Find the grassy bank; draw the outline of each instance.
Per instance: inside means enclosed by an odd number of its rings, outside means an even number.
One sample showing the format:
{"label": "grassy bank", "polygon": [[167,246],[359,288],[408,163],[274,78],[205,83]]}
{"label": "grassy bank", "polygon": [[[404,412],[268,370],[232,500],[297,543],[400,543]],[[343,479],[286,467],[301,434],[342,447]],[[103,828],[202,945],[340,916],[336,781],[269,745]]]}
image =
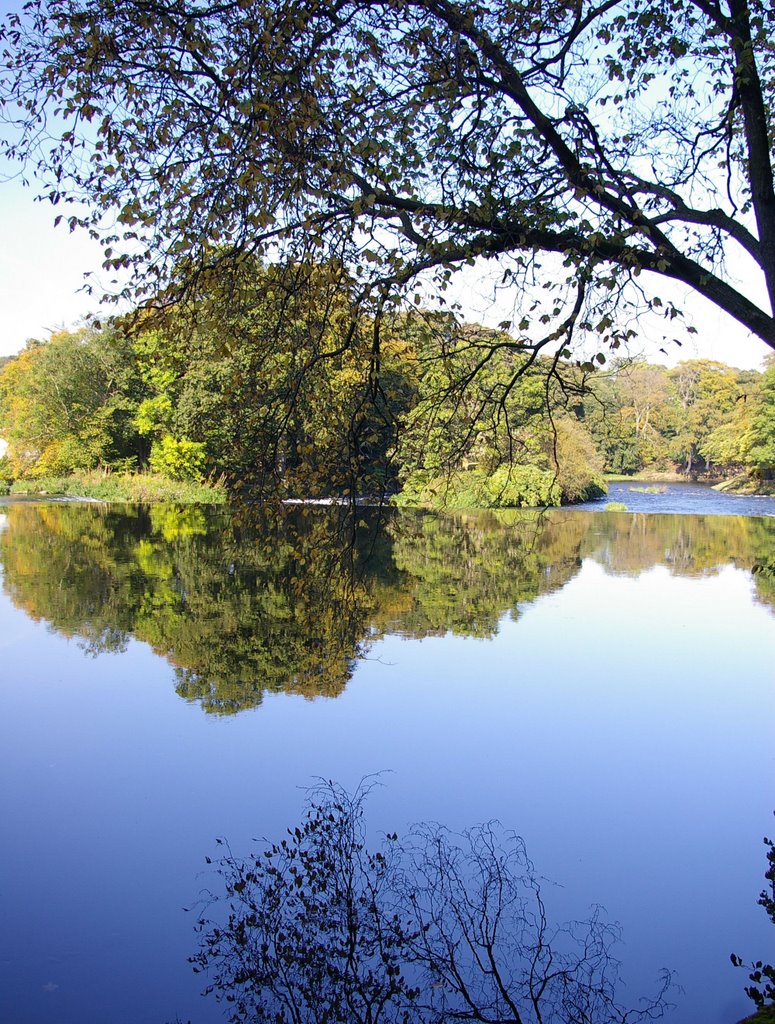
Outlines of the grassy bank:
{"label": "grassy bank", "polygon": [[605,479],[606,483],[615,482],[649,482],[670,483],[685,482],[687,479],[686,475],[673,471],[644,470],[633,474],[605,474]]}
{"label": "grassy bank", "polygon": [[226,489],[219,483],[198,483],[190,481],[177,481],[155,474],[146,473],[128,474],[89,471],[61,477],[45,477],[14,481],[1,492],[9,495],[82,498],[110,502],[122,502],[135,503],[158,502],[221,504],[226,501]]}
{"label": "grassy bank", "polygon": [[723,492],[744,495],[757,495],[770,496],[775,495],[775,480],[756,480],[744,474],[720,482],[714,485],[714,489]]}

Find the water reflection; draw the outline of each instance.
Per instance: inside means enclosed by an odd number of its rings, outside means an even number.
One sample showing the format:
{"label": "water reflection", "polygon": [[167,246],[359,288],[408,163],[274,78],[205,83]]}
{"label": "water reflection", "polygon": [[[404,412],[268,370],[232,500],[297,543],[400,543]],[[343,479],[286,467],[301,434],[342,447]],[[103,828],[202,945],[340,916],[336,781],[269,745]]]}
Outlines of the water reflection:
{"label": "water reflection", "polygon": [[[227,835],[240,857],[256,835],[284,837],[286,824],[300,820],[300,788],[316,777],[337,779],[352,789],[369,772],[390,770],[390,782],[369,800],[370,834],[407,833],[414,821],[443,821],[454,830],[497,817],[524,836],[540,872],[562,884],[544,889],[554,921],[584,920],[594,899],[624,928],[625,1000],[650,989],[660,967],[671,967],[686,991],[675,1021],[727,1024],[745,1014],[744,978],[728,956],[763,957],[771,927],[754,903],[761,887],[760,838],[771,819],[773,613],[751,602],[768,600],[766,565],[774,550],[771,521],[652,518],[561,511],[544,519],[527,515],[401,516],[375,533],[368,516],[354,534],[331,512],[259,523],[191,510],[38,505],[0,507],[0,561],[9,598],[3,601],[0,773],[15,783],[1,788],[0,815],[10,838],[2,853],[4,935],[0,942],[0,1017],[21,1024],[68,1024],[93,1019],[122,1024],[223,1020],[185,959],[194,951],[192,916],[181,913],[213,879],[200,873],[218,835]],[[126,655],[85,658],[79,648],[112,651],[126,643]],[[340,691],[337,701],[285,696]],[[264,701],[257,714],[225,714]]]}
{"label": "water reflection", "polygon": [[657,994],[628,1009],[620,1003],[619,964],[612,953],[621,936],[598,907],[586,921],[552,925],[539,878],[520,839],[493,821],[456,834],[439,825],[417,825],[406,838],[389,832],[377,847],[370,845],[362,809],[370,787],[367,781],[353,795],[334,783],[321,784],[308,795],[307,813],[298,827],[287,829],[287,837],[242,859],[229,851],[217,861],[216,896],[209,895],[197,926],[201,946],[190,962],[207,978],[206,992],[226,1004],[229,1024],[376,1024],[439,1024],[446,1021],[490,1021],[502,1024],[628,1024],[660,1018],[670,1006],[665,997],[673,985],[669,972],[663,971]]}
{"label": "water reflection", "polygon": [[0,557],[5,591],[19,608],[95,653],[122,650],[130,637],[144,641],[175,666],[178,694],[211,712],[228,713],[259,705],[266,692],[284,691],[309,697],[338,695],[375,639],[391,632],[416,637],[453,633],[481,637],[493,637],[505,612],[516,618],[523,606],[565,586],[578,572],[584,559],[593,559],[609,573],[635,575],[662,564],[674,575],[708,575],[729,564],[752,571],[758,600],[775,607],[775,576],[771,560],[775,544],[775,520],[766,518],[619,514],[559,510],[548,514],[512,512],[445,515],[360,513],[354,522],[339,510],[321,509],[241,517],[194,508],[19,504],[9,504],[1,511],[7,527],[0,532]]}

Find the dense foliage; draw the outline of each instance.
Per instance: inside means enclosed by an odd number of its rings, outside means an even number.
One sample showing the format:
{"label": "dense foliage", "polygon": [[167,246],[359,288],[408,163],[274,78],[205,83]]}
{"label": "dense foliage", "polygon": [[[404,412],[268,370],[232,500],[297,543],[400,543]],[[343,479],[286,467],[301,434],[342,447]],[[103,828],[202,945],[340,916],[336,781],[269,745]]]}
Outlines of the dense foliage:
{"label": "dense foliage", "polygon": [[[554,427],[553,410],[563,407],[563,395],[548,386],[552,363],[531,368],[506,346],[485,372],[475,372],[481,343],[493,345],[493,332],[460,329],[452,317],[420,314],[396,317],[381,344],[378,369],[370,355],[375,324],[352,316],[352,286],[340,267],[313,265],[264,268],[254,264],[250,273],[213,278],[201,286],[194,315],[174,307],[146,328],[133,322],[130,342],[122,324],[55,336],[46,344],[32,344],[0,374],[0,427],[9,441],[10,473],[38,476],[90,468],[145,468],[178,479],[199,479],[205,473],[225,477],[234,491],[300,497],[365,493],[382,495],[398,490],[400,474],[410,494],[425,476],[436,480],[476,468],[476,486],[467,503],[539,504],[575,500],[591,490],[599,470],[589,439],[577,440],[582,428]],[[515,374],[525,375],[524,386],[513,388]],[[440,361],[431,352],[441,344],[446,357]],[[515,489],[513,482],[520,477],[531,485]]]}
{"label": "dense foliage", "polygon": [[53,335],[47,343],[31,342],[18,357],[9,361],[0,372],[1,433],[9,445],[8,458],[13,476],[31,472],[41,475],[56,474],[102,465],[118,468],[134,465],[146,452],[132,420],[143,388],[129,341],[117,332],[96,332],[85,329],[73,334],[63,332]]}
{"label": "dense foliage", "polygon": [[586,422],[610,472],[626,474],[651,469],[673,469],[688,474],[702,473],[722,476],[744,471],[758,480],[770,480],[775,472],[774,450],[771,441],[773,418],[772,390],[775,385],[775,362],[763,373],[740,371],[711,360],[687,360],[672,369],[645,363],[623,363],[591,384],[591,397],[585,400]]}
{"label": "dense foliage", "polygon": [[43,478],[98,468],[110,471],[149,470],[180,482],[223,478],[233,492],[251,496],[311,497],[397,494],[402,505],[520,507],[570,503],[603,493],[603,472],[669,471],[722,477],[743,472],[763,482],[775,474],[775,363],[761,374],[706,360],[687,360],[673,369],[621,359],[605,366],[521,354],[507,333],[459,323],[453,316],[418,310],[383,320],[378,368],[367,352],[374,341],[374,320],[353,317],[351,282],[338,266],[253,267],[251,273],[201,285],[194,317],[172,306],[162,321],[123,323],[53,335],[47,342],[33,342],[0,370],[0,433],[10,444],[4,461],[6,477]]}

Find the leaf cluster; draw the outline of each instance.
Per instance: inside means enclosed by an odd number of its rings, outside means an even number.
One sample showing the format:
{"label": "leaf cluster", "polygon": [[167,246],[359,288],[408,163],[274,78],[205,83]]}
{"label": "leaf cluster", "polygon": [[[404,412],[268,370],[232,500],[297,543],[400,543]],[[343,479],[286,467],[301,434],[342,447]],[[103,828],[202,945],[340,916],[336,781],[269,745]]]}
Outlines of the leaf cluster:
{"label": "leaf cluster", "polygon": [[[745,967],[749,972],[749,984],[744,990],[759,1010],[775,1006],[775,966],[759,960],[747,965],[737,954],[731,954],[731,962],[736,967]],[[775,843],[765,836],[764,843],[767,849],[767,869],[764,875],[768,885],[760,894],[758,902],[764,909],[771,921],[775,925]]]}

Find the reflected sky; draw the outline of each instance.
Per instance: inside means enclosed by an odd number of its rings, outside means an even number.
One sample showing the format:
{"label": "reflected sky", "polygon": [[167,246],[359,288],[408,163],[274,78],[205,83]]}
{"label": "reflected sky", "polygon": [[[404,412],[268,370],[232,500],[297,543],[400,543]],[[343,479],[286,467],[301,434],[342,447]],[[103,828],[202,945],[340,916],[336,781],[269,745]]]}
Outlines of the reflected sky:
{"label": "reflected sky", "polygon": [[[367,773],[386,772],[368,807],[374,834],[431,818],[458,827],[496,817],[522,834],[539,872],[555,882],[547,896],[558,917],[582,916],[597,902],[624,927],[625,944],[620,950],[629,1001],[651,988],[662,965],[675,969],[685,990],[670,1021],[730,1024],[747,1012],[743,972],[732,970],[728,955],[766,956],[772,927],[756,903],[765,865],[761,836],[772,829],[775,616],[748,568],[707,557],[710,535],[698,525],[687,575],[676,570],[676,560],[639,569],[619,546],[624,528],[605,515],[580,531],[570,512],[544,546],[558,560],[516,562],[513,523],[499,539],[482,526],[396,535],[384,572],[361,599],[363,629],[378,627],[335,700],[296,688],[263,691],[262,701],[234,714],[204,714],[202,702],[180,697],[180,657],[163,657],[130,633],[120,654],[88,647],[71,626],[79,605],[54,603],[52,588],[24,591],[27,612],[0,598],[0,807],[6,840],[0,855],[0,1019],[22,1024],[217,1021],[221,1010],[198,995],[201,985],[185,961],[196,947],[192,915],[183,912],[214,879],[204,864],[220,834],[245,853],[253,836],[276,837],[301,815],[304,785],[321,776],[352,787]],[[637,551],[684,548],[688,521],[656,536],[633,534]],[[729,532],[728,557],[750,562],[753,526]],[[469,571],[480,555],[488,565],[501,550],[500,586]],[[71,637],[50,627],[44,603],[70,614]],[[458,610],[457,634],[437,628],[441,606]],[[494,628],[466,635],[464,624],[486,623],[500,603]],[[179,566],[192,565],[191,534],[176,555]],[[565,567],[556,586],[538,585],[561,562]],[[25,574],[3,548],[17,587]],[[26,553],[47,549],[41,533]],[[457,569],[449,562],[453,548],[465,556]],[[35,595],[40,622],[29,617]],[[434,575],[444,595],[429,590]],[[220,565],[223,548],[210,543]],[[40,571],[27,561],[27,579]]]}

